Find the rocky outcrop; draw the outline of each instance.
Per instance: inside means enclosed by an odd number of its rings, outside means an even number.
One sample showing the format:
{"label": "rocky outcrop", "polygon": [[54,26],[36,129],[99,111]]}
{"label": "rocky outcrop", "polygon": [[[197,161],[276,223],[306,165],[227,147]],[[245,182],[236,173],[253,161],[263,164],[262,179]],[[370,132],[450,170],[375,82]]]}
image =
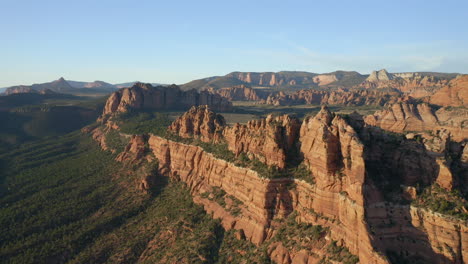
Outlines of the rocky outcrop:
{"label": "rocky outcrop", "polygon": [[[345,245],[350,247],[351,251],[359,256],[364,263],[387,263],[372,248],[363,222],[364,208],[347,197],[337,193],[321,189],[301,181],[296,181],[297,188],[293,189],[286,187],[291,185],[291,179],[281,179],[273,180],[263,179],[254,171],[236,166],[231,163],[215,158],[198,147],[179,143],[157,137],[152,135],[149,140],[149,145],[160,164],[161,173],[167,173],[185,182],[192,190],[196,202],[203,204],[206,210],[216,218],[220,218],[224,227],[230,229],[241,230],[247,239],[258,244],[272,236],[275,229],[272,220],[278,218],[283,218],[294,210],[299,212],[302,221],[318,224],[331,227],[333,239],[346,241]],[[229,195],[237,197],[243,204],[242,213],[237,216],[232,216],[225,210],[208,199],[202,198],[200,194],[210,191],[213,186],[221,188]],[[326,215],[334,218],[329,218],[321,215]]]}
{"label": "rocky outcrop", "polygon": [[434,91],[448,85],[449,81],[453,78],[453,75],[445,74],[415,73],[389,73],[384,69],[377,71],[373,71],[365,81],[357,86],[364,88],[374,88],[378,89],[385,88],[393,88],[414,97],[425,96],[434,93]]}
{"label": "rocky outcrop", "polygon": [[37,91],[33,89],[29,86],[14,86],[16,87],[11,87],[6,89],[4,93],[6,95],[16,94],[25,93],[38,93]]}
{"label": "rocky outcrop", "polygon": [[268,165],[275,166],[279,168],[285,168],[289,154],[298,155],[294,151],[299,133],[300,123],[298,119],[287,115],[277,116],[269,115],[266,119],[253,120],[244,125],[236,123],[233,127],[229,127],[224,130],[223,135],[227,142],[229,149],[238,157],[242,152],[251,158],[255,158]]}
{"label": "rocky outcrop", "polygon": [[432,108],[428,104],[424,103],[419,104],[412,102],[400,102],[392,105],[389,109],[378,112],[365,118],[365,122],[371,125],[382,127],[383,129],[397,132],[410,131],[421,131],[430,130],[439,124]]}
{"label": "rocky outcrop", "polygon": [[282,92],[268,96],[264,103],[277,106],[286,105],[313,104],[344,105],[355,105],[353,106],[370,105],[382,106],[392,101],[398,96],[398,93],[394,93],[362,90],[348,91],[343,90],[333,91],[303,90],[301,90],[291,94],[287,94]]}
{"label": "rocky outcrop", "polygon": [[[317,183],[317,187],[326,190],[338,193],[345,190],[350,196],[351,199],[361,205],[363,205],[362,187],[364,183],[365,167],[363,157],[363,145],[360,141],[354,129],[349,125],[339,116],[332,115],[326,107],[322,107],[321,111],[314,117],[305,120],[300,132],[301,148],[304,157],[304,161],[309,167]],[[340,177],[345,174],[347,177]]]}
{"label": "rocky outcrop", "polygon": [[209,91],[213,93],[219,94],[222,97],[230,101],[259,101],[266,98],[266,94],[258,90],[248,87],[244,85],[241,85],[237,86],[229,87],[218,89],[219,90],[210,89]]}
{"label": "rocky outcrop", "polygon": [[205,142],[210,142],[212,141],[217,142],[221,140],[223,130],[226,125],[226,120],[225,122],[224,117],[211,111],[208,106],[204,105],[205,106],[194,106],[188,111],[174,121],[168,129],[172,133],[184,138],[189,138],[194,137],[199,139]]}
{"label": "rocky outcrop", "polygon": [[288,85],[292,86],[302,84],[316,85],[313,78],[316,74],[311,73],[293,72],[280,72],[276,73],[272,72],[259,72],[261,73],[253,72],[234,72],[225,76],[238,79],[248,84],[259,86],[277,86]]}
{"label": "rocky outcrop", "polygon": [[450,83],[433,94],[430,98],[430,103],[445,106],[463,106],[468,107],[468,75],[461,75],[456,78],[450,81]]}
{"label": "rocky outcrop", "polygon": [[468,113],[466,109],[445,109],[443,108],[436,110],[426,103],[419,103],[411,99],[406,101],[401,101],[392,105],[386,109],[365,117],[365,122],[370,125],[374,126],[378,126],[386,130],[395,132],[420,131],[418,132],[445,129],[451,132],[454,140],[460,141],[468,138]]}
{"label": "rocky outcrop", "polygon": [[[152,135],[145,137],[134,136],[124,154],[118,155],[122,161],[127,160],[149,150],[159,162],[158,172],[184,182],[190,189],[196,203],[203,205],[206,211],[215,218],[220,219],[224,228],[237,230],[239,238],[248,240],[258,245],[274,237],[283,219],[295,212],[297,221],[327,227],[330,231],[325,240],[333,240],[358,255],[361,263],[389,263],[386,255],[392,257],[399,256],[406,259],[418,258],[427,262],[434,261],[438,263],[465,263],[468,249],[467,228],[466,222],[408,205],[408,201],[418,196],[418,186],[427,186],[437,182],[447,188],[456,187],[460,175],[447,160],[437,159],[446,155],[462,160],[466,157],[463,145],[452,145],[450,132],[439,132],[431,142],[416,140],[419,135],[408,135],[409,140],[400,135],[389,134],[381,129],[367,124],[356,113],[344,118],[323,107],[315,117],[306,118],[302,124],[289,116],[274,116],[225,129],[223,135],[230,149],[237,154],[246,153],[254,157],[268,156],[263,162],[281,167],[281,161],[286,161],[290,152],[296,148],[294,155],[303,157],[303,162],[310,171],[309,182],[289,177],[274,179],[263,178],[255,171],[218,158],[197,146],[177,142]],[[213,116],[205,107],[191,108],[185,117],[176,121],[172,131],[184,129],[183,135],[213,138],[213,129],[200,129],[208,123],[215,124]],[[327,254],[312,248],[305,250],[290,249],[283,244],[274,242],[267,251],[273,259],[285,263],[300,261],[319,261],[313,257]],[[222,189],[226,194],[222,204],[216,201],[211,194],[217,189]],[[232,199],[239,200],[238,214],[231,213]],[[191,130],[186,127],[199,127]]]}
{"label": "rocky outcrop", "polygon": [[117,161],[122,162],[130,162],[139,161],[146,157],[146,155],[148,150],[146,145],[147,139],[144,135],[132,135],[128,145],[125,148],[123,152],[119,153],[117,157],[116,158]]}
{"label": "rocky outcrop", "polygon": [[103,116],[109,114],[120,112],[127,112],[130,108],[139,109],[147,109],[162,110],[175,109],[184,110],[190,108],[191,106],[206,105],[210,106],[213,110],[220,111],[228,111],[232,106],[232,104],[218,95],[205,91],[198,92],[195,90],[185,91],[181,91],[179,87],[175,85],[169,86],[160,86],[154,87],[149,84],[137,83],[130,88],[124,88],[111,94],[104,107]]}

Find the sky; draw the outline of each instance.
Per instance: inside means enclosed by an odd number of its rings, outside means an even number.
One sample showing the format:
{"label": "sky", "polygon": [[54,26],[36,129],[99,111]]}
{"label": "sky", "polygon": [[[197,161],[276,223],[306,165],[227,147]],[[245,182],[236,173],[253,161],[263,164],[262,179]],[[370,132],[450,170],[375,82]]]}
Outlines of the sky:
{"label": "sky", "polygon": [[391,72],[430,71],[468,73],[468,0],[451,1],[413,0],[398,1],[273,1],[232,1],[174,0],[170,1],[68,0],[40,1],[0,0],[0,87],[46,82],[63,77],[69,80],[89,81],[100,80],[112,83],[136,81],[182,84],[194,79],[227,74],[233,71],[273,71],[292,70],[322,73],[338,70],[352,70],[365,73],[384,68]]}

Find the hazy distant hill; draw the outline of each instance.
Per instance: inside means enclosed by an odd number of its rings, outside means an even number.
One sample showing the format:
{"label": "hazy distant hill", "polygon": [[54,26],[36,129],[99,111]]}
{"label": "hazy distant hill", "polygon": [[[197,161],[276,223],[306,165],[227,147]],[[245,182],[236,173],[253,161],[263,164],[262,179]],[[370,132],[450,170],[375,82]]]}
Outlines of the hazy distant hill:
{"label": "hazy distant hill", "polygon": [[118,89],[117,87],[109,83],[101,81],[87,82],[76,81],[66,80],[62,77],[57,80],[50,82],[38,84],[28,85],[20,85],[4,88],[0,90],[5,93],[2,95],[7,95],[21,93],[38,93],[36,92],[44,93],[44,91],[50,91],[58,93],[73,94],[107,94],[112,92]]}
{"label": "hazy distant hill", "polygon": [[192,81],[181,86],[183,90],[195,89],[200,90],[212,88],[217,89],[239,85],[246,85],[254,87],[263,87],[276,88],[282,90],[293,90],[309,88],[330,87],[353,86],[360,84],[366,79],[368,75],[362,75],[354,71],[338,71],[330,73],[321,74],[297,71],[284,71],[280,72],[233,72],[223,76],[216,76]]}
{"label": "hazy distant hill", "polygon": [[115,85],[102,81],[97,80],[93,82],[87,82],[75,81],[67,80],[68,83],[75,88],[101,88],[106,89],[104,88],[111,89],[117,89],[117,87]]}
{"label": "hazy distant hill", "polygon": [[393,88],[405,92],[409,89],[422,89],[428,87],[441,87],[457,76],[457,73],[417,72],[389,73],[384,70],[379,71],[375,71],[370,74],[361,74],[355,71],[338,71],[327,73],[315,73],[299,71],[263,72],[232,72],[223,76],[215,76],[191,81],[180,86],[184,90],[194,89],[201,90],[213,89],[216,90],[229,87],[244,85],[248,87],[275,90],[291,91],[303,89],[323,89],[327,90],[341,88]]}
{"label": "hazy distant hill", "polygon": [[50,82],[38,84],[34,84],[30,86],[24,85],[13,86],[6,89],[5,93],[7,94],[22,93],[26,93],[31,92],[31,90],[39,91],[47,89],[51,90],[51,91],[64,93],[73,91],[75,88],[70,85],[62,76],[60,79]]}
{"label": "hazy distant hill", "polygon": [[[119,89],[121,88],[125,88],[133,86],[136,83],[140,81],[134,81],[132,82],[128,82],[124,83],[114,84],[115,87]],[[153,83],[149,83],[153,86],[164,86],[167,84]]]}

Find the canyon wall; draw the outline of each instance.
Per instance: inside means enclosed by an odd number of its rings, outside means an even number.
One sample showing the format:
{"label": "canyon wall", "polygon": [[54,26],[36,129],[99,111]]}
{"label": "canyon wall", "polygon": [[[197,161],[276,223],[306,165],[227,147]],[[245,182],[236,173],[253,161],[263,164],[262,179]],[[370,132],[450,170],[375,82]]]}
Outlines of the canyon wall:
{"label": "canyon wall", "polygon": [[468,110],[464,108],[451,109],[453,108],[441,108],[437,110],[426,103],[419,103],[412,100],[408,100],[406,101],[401,101],[392,105],[365,118],[365,122],[370,125],[380,127],[386,130],[402,133],[403,132],[414,131],[423,132],[444,129],[449,130],[452,134],[454,139],[458,141],[462,141],[468,138]]}
{"label": "canyon wall", "polygon": [[[468,250],[467,225],[464,221],[407,204],[418,196],[417,185],[428,186],[436,182],[449,191],[456,190],[460,175],[450,165],[446,157],[458,157],[462,161],[468,157],[461,145],[452,145],[449,134],[440,132],[429,141],[419,142],[415,140],[389,134],[376,127],[366,124],[361,117],[353,115],[345,118],[332,113],[325,107],[314,117],[306,118],[302,123],[289,116],[269,117],[240,126],[226,127],[218,116],[205,107],[192,108],[168,129],[183,137],[194,137],[210,143],[225,141],[234,153],[250,153],[255,157],[269,153],[265,163],[281,167],[280,161],[284,161],[284,168],[291,166],[289,155],[301,157],[309,172],[307,181],[292,178],[287,175],[277,179],[263,178],[255,171],[218,158],[199,147],[170,140],[153,135],[133,137],[124,152],[118,155],[119,160],[126,161],[150,151],[158,161],[158,172],[184,182],[190,189],[196,203],[202,204],[207,212],[220,220],[225,230],[235,229],[240,239],[246,239],[258,245],[269,242],[281,226],[281,220],[294,213],[297,221],[327,227],[330,231],[324,241],[335,241],[359,257],[361,263],[389,263],[389,259],[419,259],[441,263],[466,263]],[[299,251],[276,244],[268,250],[272,258],[283,263],[294,263],[298,259],[304,259],[310,263],[317,262],[316,256],[323,256],[326,252],[315,248]],[[225,191],[224,206],[213,198],[213,192],[218,189]],[[139,180],[139,188],[146,190],[151,188],[151,176]],[[239,201],[239,211],[235,214],[232,208],[235,199]],[[296,147],[297,152],[284,151]],[[216,141],[214,135],[222,135]],[[424,112],[425,108],[413,110]]]}
{"label": "canyon wall", "polygon": [[188,111],[174,121],[168,129],[172,133],[181,137],[186,138],[190,138],[194,137],[199,139],[205,142],[212,142],[210,141],[219,142],[221,139],[222,134],[226,124],[226,122],[223,116],[212,112],[207,105],[196,107],[194,106]]}
{"label": "canyon wall", "polygon": [[213,89],[209,89],[208,91],[219,95],[224,98],[225,98],[230,101],[261,101],[261,100],[266,98],[267,94],[267,93],[260,90],[251,88],[244,85],[240,85],[238,86],[228,87],[219,89],[217,90]]}
{"label": "canyon wall", "polygon": [[297,139],[299,135],[300,121],[296,118],[287,115],[277,116],[270,115],[266,118],[257,120],[252,120],[245,124],[235,124],[234,126],[225,128],[223,134],[230,150],[238,157],[242,152],[251,158],[255,158],[268,165],[273,165],[283,169],[286,165],[288,153],[295,150]]}
{"label": "canyon wall", "polygon": [[106,102],[103,113],[103,116],[109,114],[120,112],[127,112],[130,108],[139,109],[168,110],[173,109],[185,110],[193,106],[204,105],[208,105],[213,109],[217,111],[227,111],[231,109],[232,105],[230,102],[218,95],[205,91],[198,92],[195,90],[185,91],[181,91],[179,87],[175,85],[169,86],[168,87],[162,86],[154,87],[150,84],[136,83],[135,85],[129,88],[124,88],[111,94]]}
{"label": "canyon wall", "polygon": [[286,105],[311,104],[346,105],[355,105],[353,106],[370,105],[382,106],[392,101],[398,96],[398,93],[394,92],[393,93],[387,92],[362,90],[348,91],[343,90],[333,91],[302,90],[289,94],[282,92],[268,96],[264,103],[277,106]]}
{"label": "canyon wall", "polygon": [[442,88],[433,94],[430,98],[430,103],[445,106],[463,106],[468,107],[468,75],[461,75],[456,78],[450,81],[449,85]]}
{"label": "canyon wall", "polygon": [[[271,237],[274,231],[273,219],[283,218],[295,210],[299,212],[299,216],[302,221],[331,227],[331,235],[333,239],[341,241],[354,253],[358,255],[363,263],[386,263],[386,261],[373,250],[365,226],[363,206],[345,195],[311,185],[302,181],[287,179],[270,180],[260,178],[255,171],[245,168],[238,167],[231,163],[216,158],[198,147],[175,142],[152,135],[149,140],[149,145],[159,162],[161,172],[166,173],[185,182],[196,196],[208,191],[214,186],[222,188],[228,194],[234,196],[243,203],[242,214],[238,216],[233,216],[209,200],[198,196],[194,200],[202,203],[213,216],[221,219],[224,227],[230,229],[242,230],[248,240],[258,244]],[[288,187],[293,180],[297,186],[296,190],[288,190]]]}

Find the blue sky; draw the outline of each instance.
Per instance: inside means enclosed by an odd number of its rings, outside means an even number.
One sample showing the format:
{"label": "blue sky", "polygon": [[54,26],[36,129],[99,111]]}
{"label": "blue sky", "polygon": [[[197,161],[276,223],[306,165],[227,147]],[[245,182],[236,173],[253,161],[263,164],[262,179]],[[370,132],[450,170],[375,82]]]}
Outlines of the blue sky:
{"label": "blue sky", "polygon": [[61,75],[67,79],[88,81],[101,80],[114,83],[137,80],[149,82],[180,83],[209,76],[226,74],[232,71],[265,71],[298,70],[323,73],[338,70],[354,70],[364,73],[383,68],[392,72],[411,71],[435,71],[468,73],[468,1],[410,1],[220,1],[138,1],[76,0],[46,1],[0,0],[0,87],[12,85],[37,83],[58,79]]}

